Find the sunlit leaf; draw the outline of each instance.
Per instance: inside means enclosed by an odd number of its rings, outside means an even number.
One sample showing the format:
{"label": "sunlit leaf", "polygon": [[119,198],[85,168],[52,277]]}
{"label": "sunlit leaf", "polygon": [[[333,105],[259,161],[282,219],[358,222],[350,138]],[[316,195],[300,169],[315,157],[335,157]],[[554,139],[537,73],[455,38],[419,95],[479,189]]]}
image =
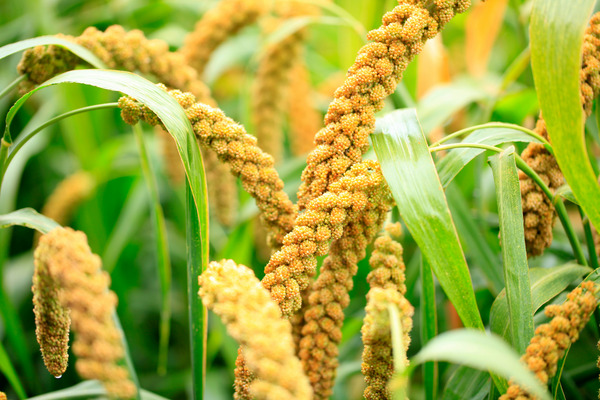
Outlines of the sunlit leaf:
{"label": "sunlit leaf", "polygon": [[505,342],[498,336],[471,329],[460,329],[442,333],[424,346],[411,361],[412,368],[421,363],[432,360],[445,361],[470,367],[493,372],[507,379],[511,379],[531,393],[545,400],[550,400],[550,395],[546,389],[535,376],[520,360],[520,356]]}
{"label": "sunlit leaf", "polygon": [[468,268],[438,175],[414,109],[407,109],[393,112],[378,120],[376,131],[372,136],[373,144],[385,178],[389,185],[398,207],[400,214],[438,279],[447,296],[454,305],[465,326],[483,329],[483,324],[476,303]]}
{"label": "sunlit leaf", "polygon": [[500,232],[502,243],[502,250],[505,284],[507,297],[512,345],[520,354],[524,353],[534,332],[533,311],[529,278],[529,269],[524,237],[524,230],[520,188],[515,159],[515,150],[513,146],[490,158],[494,178],[500,223]]}
{"label": "sunlit leaf", "polygon": [[576,198],[594,226],[600,226],[600,188],[588,157],[583,133],[584,119],[580,95],[580,75],[583,34],[596,0],[534,0],[530,28],[531,50],[532,54],[531,61],[535,84],[550,139],[554,148],[557,161]]}

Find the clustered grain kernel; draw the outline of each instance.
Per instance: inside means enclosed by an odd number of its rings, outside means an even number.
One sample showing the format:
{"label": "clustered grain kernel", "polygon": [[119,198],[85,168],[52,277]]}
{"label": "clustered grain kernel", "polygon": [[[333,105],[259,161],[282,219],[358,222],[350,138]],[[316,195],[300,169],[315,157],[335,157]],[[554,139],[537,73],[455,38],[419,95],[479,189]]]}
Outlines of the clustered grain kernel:
{"label": "clustered grain kernel", "polygon": [[222,43],[245,27],[252,24],[262,15],[267,11],[267,2],[260,0],[222,0],[212,9],[206,12],[202,18],[196,25],[193,31],[186,36],[184,46],[180,49],[180,53],[183,54],[188,64],[194,68],[201,77],[211,56],[214,52]]}
{"label": "clustered grain kernel", "polygon": [[238,348],[238,355],[235,363],[236,367],[234,371],[234,400],[252,400],[253,396],[250,390],[251,384],[256,378],[248,368],[244,359],[243,354],[241,348]]}
{"label": "clustered grain kernel", "polygon": [[[183,93],[177,90],[173,90],[168,93],[175,98],[185,110],[198,140],[204,145],[214,150],[221,161],[228,164],[233,175],[241,178],[242,187],[254,197],[264,222],[269,231],[269,243],[274,248],[279,248],[286,233],[291,231],[296,216],[297,210],[283,190],[283,183],[275,170],[273,158],[261,150],[257,145],[256,138],[246,133],[243,127],[227,117],[222,111],[200,103],[196,103],[193,95],[189,93]],[[127,124],[136,124],[140,119],[152,125],[162,124],[157,116],[145,106],[130,97],[120,97],[119,104],[122,117]]]}
{"label": "clustered grain kernel", "polygon": [[[72,41],[88,49],[98,57],[111,69],[124,69],[130,71],[138,71],[143,74],[155,76],[158,80],[168,86],[193,93],[200,101],[210,104],[214,104],[208,89],[199,78],[195,70],[186,63],[183,55],[169,51],[168,43],[157,39],[148,40],[140,30],[125,31],[120,25],[114,25],[109,27],[103,32],[93,27],[89,27],[78,37],[59,35],[59,37]],[[83,61],[62,47],[52,45],[47,47],[39,46],[25,51],[22,59],[17,68],[20,74],[27,75],[29,86],[37,85],[58,74],[74,68]]]}
{"label": "clustered grain kernel", "polygon": [[[553,227],[555,219],[555,210],[553,204],[535,182],[521,171],[519,171],[523,211],[525,238],[528,257],[541,255],[545,249],[549,247],[553,239]],[[580,87],[582,106],[586,116],[590,115],[592,111],[593,100],[600,92],[600,12],[592,16],[584,37]],[[541,143],[530,143],[521,155],[522,159],[536,172],[553,193],[564,184],[564,178],[556,160]],[[547,139],[548,135],[545,123],[541,116],[536,125],[535,132]]]}
{"label": "clustered grain kernel", "polygon": [[256,399],[307,400],[313,398],[309,382],[302,370],[301,362],[295,357],[290,322],[282,318],[280,309],[249,268],[242,265],[238,266],[231,260],[225,260],[219,263],[213,261],[199,279],[200,289],[199,293],[205,306],[220,316],[230,335],[240,343],[244,363],[255,377],[249,384],[249,391]]}
{"label": "clustered grain kernel", "polygon": [[425,41],[435,36],[454,15],[465,11],[470,4],[470,0],[435,0],[431,6],[429,1],[403,1],[392,11],[384,14],[382,27],[368,33],[368,39],[374,41],[361,48],[353,65],[349,69],[344,84],[338,89],[325,117],[325,127],[318,132],[315,138],[316,148],[309,154],[306,167],[302,175],[303,182],[298,193],[299,206],[304,209],[309,202],[327,191],[329,186],[338,179],[354,164],[360,162],[362,156],[368,148],[368,136],[374,129],[376,112],[382,109],[384,99],[395,91],[399,79],[413,57],[421,51]]}
{"label": "clustered grain kernel", "polygon": [[115,326],[112,317],[117,301],[115,294],[108,290],[110,279],[107,273],[102,271],[100,258],[91,252],[85,234],[68,228],[56,228],[41,237],[34,255],[37,269],[46,268],[60,289],[58,296],[60,303],[65,309],[69,309],[73,331],[77,334],[73,346],[73,353],[77,356],[76,369],[84,379],[96,379],[102,382],[110,398],[118,399],[131,399],[136,396],[137,388],[131,380],[127,369],[119,364],[124,356],[120,331]]}
{"label": "clustered grain kernel", "polygon": [[346,224],[370,209],[370,204],[385,204],[382,193],[389,195],[387,189],[381,188],[386,186],[378,162],[368,160],[355,165],[341,178],[330,187],[330,191],[315,199],[308,204],[305,212],[298,217],[293,230],[285,236],[282,248],[273,255],[265,269],[265,276],[262,281],[282,310],[284,316],[289,317],[301,307],[301,291],[307,288],[311,277],[315,275],[317,263],[316,257],[328,254],[332,243],[341,238]]}
{"label": "clustered grain kernel", "polygon": [[326,399],[331,396],[338,367],[338,346],[341,342],[344,311],[350,301],[349,293],[353,286],[353,279],[358,269],[358,262],[364,258],[368,244],[372,241],[383,224],[391,205],[391,200],[386,186],[379,186],[378,190],[369,195],[366,207],[361,211],[349,210],[347,220],[342,237],[333,243],[328,256],[321,267],[319,276],[312,286],[308,298],[308,306],[304,312],[304,319],[299,346],[299,354],[306,373],[313,387],[316,399]]}
{"label": "clustered grain kernel", "polygon": [[[403,250],[401,245],[391,237],[401,235],[401,228],[400,223],[386,225],[387,233],[380,236],[375,242],[373,252],[369,261],[372,269],[367,278],[371,288],[367,295],[366,315],[364,321],[362,331],[364,347],[362,359],[362,372],[365,377],[366,385],[364,396],[367,400],[376,399],[392,399],[388,384],[394,372],[389,314],[387,308],[388,304],[395,304],[398,308],[401,318],[403,337],[402,343],[406,352],[410,344],[410,333],[412,329],[412,316],[415,310],[404,296],[406,292],[405,279],[405,267],[402,256]],[[409,364],[406,358],[403,363]]]}
{"label": "clustered grain kernel", "polygon": [[36,330],[36,336],[46,368],[54,377],[60,377],[66,371],[68,363],[68,353],[69,335],[71,322],[68,309],[62,306],[59,299],[60,286],[52,275],[48,263],[44,259],[50,255],[44,253],[44,247],[35,252],[33,283],[32,288]]}
{"label": "clustered grain kernel", "polygon": [[[586,281],[567,295],[567,301],[561,305],[550,305],[545,308],[545,314],[552,320],[548,323],[543,324],[536,328],[534,336],[521,359],[543,384],[547,384],[550,379],[556,374],[557,364],[571,344],[578,340],[580,332],[586,325],[597,306],[596,294],[598,289],[594,282]],[[500,400],[520,399],[518,400],[533,399],[531,395],[519,386],[511,381],[507,393],[501,396]]]}

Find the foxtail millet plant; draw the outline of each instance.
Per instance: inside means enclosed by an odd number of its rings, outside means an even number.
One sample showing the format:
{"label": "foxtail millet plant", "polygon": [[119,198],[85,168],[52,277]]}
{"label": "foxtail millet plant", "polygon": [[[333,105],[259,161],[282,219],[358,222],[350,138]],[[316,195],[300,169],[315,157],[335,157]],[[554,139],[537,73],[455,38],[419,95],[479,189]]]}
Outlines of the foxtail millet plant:
{"label": "foxtail millet plant", "polygon": [[[283,183],[274,168],[273,158],[257,147],[256,138],[247,134],[242,126],[236,123],[225,115],[222,111],[200,103],[195,103],[195,97],[190,93],[182,93],[177,90],[169,92],[184,108],[199,142],[215,151],[220,159],[231,167],[231,173],[241,178],[243,188],[256,199],[258,207],[269,231],[270,242],[274,248],[280,247],[284,236],[292,228],[296,215],[296,209],[283,190]],[[142,120],[152,125],[162,124],[157,116],[146,107],[132,99],[128,97],[122,97],[119,101],[124,121],[132,125]]]}
{"label": "foxtail millet plant", "polygon": [[368,39],[373,41],[361,49],[354,63],[349,69],[344,84],[336,90],[334,100],[330,105],[325,118],[325,127],[316,134],[315,141],[317,147],[308,155],[306,167],[302,175],[303,182],[298,195],[300,209],[305,208],[311,200],[326,192],[331,184],[335,182],[354,164],[359,162],[369,146],[368,135],[373,132],[376,112],[382,109],[384,99],[395,91],[398,82],[409,63],[421,50],[425,41],[433,37],[458,13],[464,12],[470,6],[470,0],[458,0],[454,1],[436,0],[431,7],[426,7],[427,1],[418,1],[400,4],[392,11],[384,14],[382,27],[368,33]]}
{"label": "foxtail millet plant", "polygon": [[[587,280],[567,295],[567,301],[560,305],[550,305],[545,308],[546,317],[552,318],[550,322],[538,326],[522,360],[541,382],[545,384],[556,374],[558,362],[563,356],[571,344],[577,341],[580,331],[584,328],[598,304],[596,296],[599,287],[593,282]],[[513,382],[509,387],[506,394],[499,398],[503,400],[518,399],[522,400],[532,398],[529,394]]]}
{"label": "foxtail millet plant", "polygon": [[[537,184],[523,172],[519,171],[519,175],[521,190],[525,237],[528,257],[537,256],[550,246],[553,236],[552,230],[555,218],[554,206],[551,201]],[[584,37],[582,62],[581,67],[581,100],[583,109],[587,118],[591,114],[593,101],[600,92],[600,12],[592,16]],[[540,177],[553,193],[564,184],[564,177],[553,155],[541,143],[530,143],[520,156]],[[541,115],[535,127],[535,132],[546,139],[549,139],[545,123]]]}
{"label": "foxtail millet plant", "polygon": [[[367,298],[366,314],[361,332],[364,344],[362,370],[367,386],[364,392],[365,399],[391,399],[391,394],[388,385],[394,371],[388,305],[393,304],[397,306],[400,314],[403,335],[402,342],[405,353],[410,344],[410,333],[412,329],[412,316],[415,310],[404,296],[406,292],[405,277],[405,267],[402,256],[403,250],[402,245],[394,240],[392,236],[399,237],[401,233],[400,223],[386,225],[386,232],[375,240],[373,252],[369,260],[372,269],[367,278],[370,288]],[[409,360],[404,360],[406,366]]]}
{"label": "foxtail millet plant", "polygon": [[381,228],[390,208],[391,201],[387,186],[381,186],[378,191],[370,194],[365,208],[359,211],[350,209],[342,236],[332,243],[328,256],[322,264],[318,278],[313,282],[307,295],[308,305],[304,311],[304,324],[301,330],[302,338],[299,343],[299,355],[315,392],[315,399],[326,399],[331,396],[338,365],[338,347],[342,338],[342,327],[344,319],[344,309],[349,305],[350,299],[349,293],[353,286],[353,278],[358,269],[357,262],[365,257],[366,249]]}
{"label": "foxtail millet plant", "polygon": [[[77,358],[75,368],[84,379],[96,379],[101,381],[110,397],[125,400],[135,397],[137,390],[135,384],[131,381],[127,368],[119,364],[124,357],[120,330],[116,327],[112,318],[117,301],[116,295],[108,290],[110,279],[107,273],[102,271],[100,258],[91,252],[85,234],[68,228],[56,228],[41,237],[35,253],[36,270],[47,274],[44,279],[53,279],[60,304],[64,309],[68,309],[72,325],[76,338],[73,344],[73,352]],[[49,327],[42,325],[40,331]],[[45,295],[40,291],[37,295]],[[65,348],[62,355],[66,356]],[[65,325],[60,328],[69,328]]]}
{"label": "foxtail millet plant", "polygon": [[312,397],[312,391],[298,359],[294,354],[294,348],[289,321],[281,318],[281,312],[278,306],[272,299],[268,291],[264,289],[252,271],[243,265],[237,265],[231,259],[219,263],[213,262],[199,278],[200,290],[199,294],[202,298],[204,305],[219,315],[227,327],[229,333],[240,343],[245,363],[255,378],[249,385],[248,391],[257,399],[308,400]]}

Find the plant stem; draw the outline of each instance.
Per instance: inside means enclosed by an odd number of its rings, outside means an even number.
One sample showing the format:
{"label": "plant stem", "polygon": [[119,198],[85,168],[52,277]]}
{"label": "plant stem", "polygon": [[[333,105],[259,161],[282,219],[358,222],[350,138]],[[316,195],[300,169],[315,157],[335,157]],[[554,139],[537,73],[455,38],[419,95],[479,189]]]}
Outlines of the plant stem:
{"label": "plant stem", "polygon": [[595,270],[600,267],[594,241],[591,224],[590,224],[589,220],[580,207],[579,210],[581,216],[585,234],[591,268]]}
{"label": "plant stem", "polygon": [[441,145],[429,148],[430,153],[438,151],[451,149],[462,148],[476,148],[480,149],[493,151],[499,153],[503,150],[497,147],[482,144],[468,143],[454,143],[456,144]]}
{"label": "plant stem", "polygon": [[25,75],[21,75],[8,85],[5,89],[0,92],[0,99],[1,99],[6,95],[12,91],[18,84],[26,78],[26,76]]}
{"label": "plant stem", "polygon": [[553,155],[553,150],[551,145],[545,138],[531,130],[518,125],[506,123],[496,122],[488,123],[474,126],[457,131],[451,134],[444,137],[431,145],[431,147],[434,147],[453,139],[481,129],[492,128],[505,128],[517,130],[522,132],[536,139],[545,146],[548,151]]}
{"label": "plant stem", "polygon": [[554,204],[557,214],[566,233],[578,263],[581,265],[588,266],[588,264],[580,244],[573,227],[568,217],[567,211],[561,198],[554,195],[550,190],[547,185],[543,182],[539,176],[519,155],[515,154],[516,163],[518,168],[520,169],[536,183],[550,200]]}

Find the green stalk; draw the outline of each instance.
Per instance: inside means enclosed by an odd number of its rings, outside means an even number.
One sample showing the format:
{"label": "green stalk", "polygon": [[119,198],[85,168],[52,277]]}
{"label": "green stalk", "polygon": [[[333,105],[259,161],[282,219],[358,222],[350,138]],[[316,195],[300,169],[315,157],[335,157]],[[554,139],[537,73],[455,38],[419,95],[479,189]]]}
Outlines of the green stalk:
{"label": "green stalk", "polygon": [[150,163],[144,140],[142,128],[139,123],[132,127],[134,133],[140,154],[141,168],[150,194],[152,206],[152,212],[155,228],[155,241],[157,256],[157,264],[161,289],[161,307],[158,362],[158,373],[163,376],[166,372],[168,357],[168,349],[170,332],[171,304],[170,290],[171,286],[171,266],[169,256],[168,240],[165,219],[163,210],[161,206],[157,182],[156,183],[155,174]]}
{"label": "green stalk", "polygon": [[580,207],[579,210],[581,216],[585,234],[591,268],[595,270],[599,268],[600,266],[598,261],[598,257],[596,251],[591,225],[587,217]]}
{"label": "green stalk", "polygon": [[204,398],[206,362],[207,332],[207,309],[203,305],[198,295],[199,288],[198,277],[206,268],[208,264],[208,223],[206,218],[202,220],[207,222],[201,227],[198,217],[199,211],[204,213],[208,202],[204,201],[200,206],[203,210],[197,210],[189,185],[186,181],[186,226],[187,260],[188,301],[191,359],[192,370],[193,400],[199,400]]}
{"label": "green stalk", "polygon": [[528,165],[525,162],[519,155],[515,154],[516,163],[518,168],[520,169],[536,183],[551,201],[554,204],[557,214],[566,233],[578,263],[581,265],[588,266],[587,261],[572,225],[568,217],[567,211],[561,198],[554,195],[547,186],[541,179],[537,173]]}
{"label": "green stalk", "polygon": [[432,145],[429,149],[430,153],[432,153],[437,151],[453,149],[460,148],[477,148],[492,151],[499,153],[503,150],[497,147],[482,144],[466,143],[457,143],[455,144],[444,145],[440,145],[433,147]]}
{"label": "green stalk", "polygon": [[496,122],[493,122],[484,124],[477,125],[457,131],[453,133],[442,138],[436,142],[431,145],[432,148],[446,142],[449,140],[459,137],[480,129],[493,128],[507,128],[517,130],[522,132],[536,139],[542,143],[551,154],[553,154],[553,150],[551,144],[542,136],[538,134],[533,131],[518,125],[506,123]]}
{"label": "green stalk", "polygon": [[0,92],[0,99],[1,99],[9,93],[22,81],[27,77],[25,75],[21,75],[8,85],[5,89]]}

